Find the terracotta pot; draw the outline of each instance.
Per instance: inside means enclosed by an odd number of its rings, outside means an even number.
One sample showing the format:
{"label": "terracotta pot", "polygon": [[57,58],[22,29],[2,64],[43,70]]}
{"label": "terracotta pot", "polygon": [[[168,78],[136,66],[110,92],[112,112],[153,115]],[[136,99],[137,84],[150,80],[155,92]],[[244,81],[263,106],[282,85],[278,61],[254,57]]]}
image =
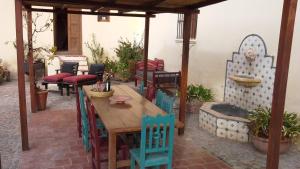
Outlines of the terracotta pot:
{"label": "terracotta pot", "polygon": [[191,102],[187,102],[186,112],[187,111],[189,113],[198,113],[200,108],[203,104],[203,102],[197,101],[193,101]]}
{"label": "terracotta pot", "polygon": [[38,110],[39,110],[41,111],[46,109],[47,102],[47,98],[48,92],[47,90],[38,90],[36,93],[37,106]]}
{"label": "terracotta pot", "polygon": [[[259,151],[265,154],[267,154],[268,150],[268,139],[260,137],[254,136],[255,135],[250,135],[251,142],[252,142],[254,147]],[[280,153],[284,153],[288,151],[292,143],[292,140],[290,139],[283,139],[285,140],[281,140],[280,145]]]}

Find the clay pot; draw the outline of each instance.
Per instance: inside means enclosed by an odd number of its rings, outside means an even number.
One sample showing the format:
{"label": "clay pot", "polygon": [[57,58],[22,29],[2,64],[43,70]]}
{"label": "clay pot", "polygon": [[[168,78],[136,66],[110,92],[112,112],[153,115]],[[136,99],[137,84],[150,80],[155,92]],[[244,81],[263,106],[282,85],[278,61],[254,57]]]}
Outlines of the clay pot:
{"label": "clay pot", "polygon": [[203,102],[197,101],[193,101],[191,102],[187,102],[186,111],[189,113],[198,113],[200,109],[200,108],[203,104]]}
{"label": "clay pot", "polygon": [[47,99],[48,91],[46,90],[37,90],[36,92],[37,108],[39,111],[45,110],[46,108],[47,103]]}
{"label": "clay pot", "polygon": [[[255,136],[251,134],[250,137],[252,143],[255,148],[262,153],[267,154],[268,150],[268,139],[260,137]],[[292,143],[292,140],[290,139],[285,138],[284,140],[281,140],[280,145],[280,154],[284,153],[288,151]]]}

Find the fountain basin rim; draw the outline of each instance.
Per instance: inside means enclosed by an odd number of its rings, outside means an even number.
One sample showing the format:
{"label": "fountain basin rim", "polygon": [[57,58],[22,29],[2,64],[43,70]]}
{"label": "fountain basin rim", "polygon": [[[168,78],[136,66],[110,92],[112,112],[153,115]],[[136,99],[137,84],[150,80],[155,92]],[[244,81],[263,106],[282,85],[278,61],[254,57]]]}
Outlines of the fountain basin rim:
{"label": "fountain basin rim", "polygon": [[249,76],[237,75],[233,75],[229,76],[229,78],[230,79],[236,82],[236,83],[245,87],[254,87],[261,83],[261,79],[260,79],[253,77]]}
{"label": "fountain basin rim", "polygon": [[214,105],[221,104],[225,104],[221,102],[206,102],[208,103],[204,103],[200,109],[205,112],[211,114],[216,117],[218,118],[222,118],[223,119],[236,121],[248,123],[251,122],[248,119],[240,117],[230,116],[225,115],[219,112],[215,111],[211,108]]}

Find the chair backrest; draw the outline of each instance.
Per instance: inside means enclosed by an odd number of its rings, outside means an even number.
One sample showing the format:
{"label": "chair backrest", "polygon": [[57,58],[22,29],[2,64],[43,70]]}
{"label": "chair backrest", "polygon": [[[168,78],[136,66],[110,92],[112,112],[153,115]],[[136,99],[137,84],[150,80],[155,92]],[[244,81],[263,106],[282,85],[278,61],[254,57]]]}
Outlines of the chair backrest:
{"label": "chair backrest", "polygon": [[155,94],[155,89],[153,85],[148,85],[147,87],[146,98],[150,101],[152,102],[153,99]]}
{"label": "chair backrest", "polygon": [[103,74],[105,69],[105,65],[103,64],[91,64],[89,70],[88,74],[95,75],[99,75],[97,74],[102,73]]}
{"label": "chair backrest", "polygon": [[173,105],[174,107],[175,97],[168,96],[166,93],[163,93],[162,108],[163,110],[169,114],[173,114],[174,112]]}
{"label": "chair backrest", "polygon": [[159,107],[161,108],[162,104],[163,97],[163,93],[159,88],[156,93],[156,99],[155,104]]}
{"label": "chair backrest", "polygon": [[139,88],[139,93],[142,95],[144,95],[144,81],[141,81]]}
{"label": "chair backrest", "polygon": [[173,114],[168,114],[163,116],[159,114],[155,117],[149,116],[143,116],[142,121],[141,142],[140,146],[140,150],[141,160],[145,160],[145,158],[147,154],[156,153],[168,153],[169,160],[170,159],[172,159],[174,140],[175,115]]}
{"label": "chair backrest", "polygon": [[70,73],[74,75],[77,75],[78,67],[79,64],[76,62],[64,62],[61,66],[61,72],[64,73]]}
{"label": "chair backrest", "polygon": [[81,118],[86,121],[88,121],[87,117],[88,119],[88,116],[87,111],[85,103],[85,99],[83,90],[79,87],[78,86],[79,98],[80,106]]}

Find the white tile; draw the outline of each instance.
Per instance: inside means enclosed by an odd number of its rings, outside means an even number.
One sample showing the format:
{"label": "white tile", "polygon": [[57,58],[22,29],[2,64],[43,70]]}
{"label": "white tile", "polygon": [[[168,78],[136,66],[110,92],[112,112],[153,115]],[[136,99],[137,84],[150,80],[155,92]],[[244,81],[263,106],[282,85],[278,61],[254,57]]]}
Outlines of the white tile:
{"label": "white tile", "polygon": [[246,123],[242,122],[238,122],[237,126],[239,133],[243,133],[247,134],[249,130],[248,125]]}
{"label": "white tile", "polygon": [[216,135],[219,137],[226,138],[227,136],[227,131],[225,129],[219,128],[216,130]]}
{"label": "white tile", "polygon": [[248,134],[242,133],[238,133],[237,136],[237,140],[241,142],[248,142]]}
{"label": "white tile", "polygon": [[238,127],[237,124],[239,124],[235,121],[230,120],[229,122],[228,120],[227,127],[228,130],[237,131]]}
{"label": "white tile", "polygon": [[227,138],[231,139],[232,140],[237,140],[237,132],[235,131],[228,130],[227,133]]}
{"label": "white tile", "polygon": [[227,128],[227,120],[223,119],[217,119],[217,127],[219,128],[223,128],[223,129]]}

